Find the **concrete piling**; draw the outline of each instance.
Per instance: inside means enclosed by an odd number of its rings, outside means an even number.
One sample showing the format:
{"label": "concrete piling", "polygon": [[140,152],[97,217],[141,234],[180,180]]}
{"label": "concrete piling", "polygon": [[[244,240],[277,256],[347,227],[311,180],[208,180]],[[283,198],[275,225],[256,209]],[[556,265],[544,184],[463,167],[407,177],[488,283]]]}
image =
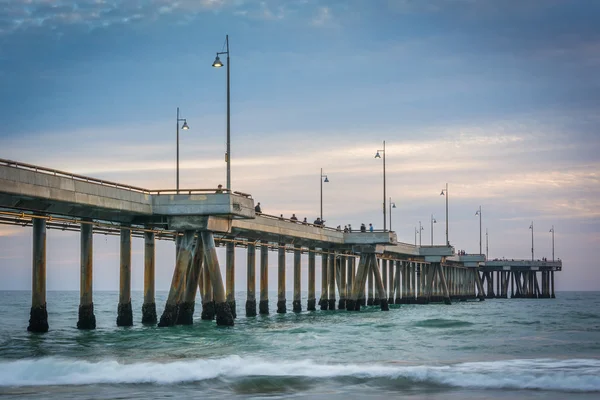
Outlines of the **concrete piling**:
{"label": "concrete piling", "polygon": [[155,234],[152,232],[144,232],[144,302],[142,308],[142,324],[155,324],[157,321],[157,317],[155,299]]}
{"label": "concrete piling", "polygon": [[346,311],[359,311],[361,306],[360,301],[360,296],[362,292],[364,299],[364,293],[368,271],[367,256],[366,254],[361,254],[359,261],[359,263],[353,283],[351,297],[347,300],[346,307]]}
{"label": "concrete piling", "polygon": [[347,291],[346,298],[346,302],[347,304],[347,300],[351,298],[352,292],[352,287],[354,279],[354,265],[355,257],[351,254],[347,259],[347,277],[346,284],[347,288],[346,293]]}
{"label": "concrete piling", "polygon": [[316,256],[314,247],[310,247],[308,255],[308,292],[307,311],[315,311],[316,309],[315,284],[316,274],[315,262]]}
{"label": "concrete piling", "polygon": [[336,257],[333,251],[329,254],[328,269],[328,310],[335,310],[336,302],[335,291],[336,281],[335,283],[336,271]]}
{"label": "concrete piling", "polygon": [[394,276],[395,260],[389,260],[388,265],[388,304],[394,304]]}
{"label": "concrete piling", "polygon": [[91,224],[83,222],[80,226],[80,241],[81,245],[80,252],[80,301],[77,326],[78,329],[96,329],[96,321],[94,313],[92,292],[93,272],[93,232]]}
{"label": "concrete piling", "polygon": [[376,255],[372,253],[371,258],[371,268],[373,271],[374,281],[377,292],[375,297],[378,299],[380,307],[382,311],[389,311],[389,307],[382,278],[377,261]]}
{"label": "concrete piling", "polygon": [[196,294],[198,290],[200,276],[203,266],[204,254],[201,236],[198,234],[195,241],[192,258],[187,270],[183,296],[178,308],[178,313],[177,324],[184,325],[192,325],[195,308],[195,304]]}
{"label": "concrete piling", "polygon": [[286,286],[286,262],[285,247],[285,243],[280,243],[278,250],[278,292],[277,313],[287,313],[286,302],[286,294],[285,290]]}
{"label": "concrete piling", "polygon": [[261,243],[260,256],[260,294],[259,309],[259,313],[265,315],[269,314],[268,293],[268,245],[267,241],[262,241]]}
{"label": "concrete piling", "polygon": [[[208,268],[204,265],[201,271],[201,278],[200,282],[202,283],[201,289],[202,295],[202,305],[201,320],[214,320],[215,316],[215,304],[213,294],[212,284],[210,276],[210,272]],[[206,255],[205,258],[206,261]]]}
{"label": "concrete piling", "polygon": [[346,274],[347,264],[347,256],[340,256],[339,260],[340,268],[340,291],[339,298],[338,309],[345,309],[346,307],[347,291],[348,293],[347,284],[347,278]]}
{"label": "concrete piling", "polygon": [[226,300],[226,296],[216,251],[213,233],[209,231],[202,231],[201,234],[204,246],[205,258],[205,266],[209,271],[211,284],[212,282],[213,297],[215,304],[215,313],[217,326],[234,326],[233,314],[229,305]]}
{"label": "concrete piling", "polygon": [[328,255],[323,248],[322,250],[323,252],[321,256],[321,294],[319,302],[320,308],[322,310],[327,310],[328,308]]}
{"label": "concrete piling", "polygon": [[255,270],[256,254],[256,246],[252,243],[248,243],[247,250],[247,298],[245,308],[247,317],[253,317],[257,315],[256,305],[256,295],[255,291],[256,285],[256,274]]}
{"label": "concrete piling", "polygon": [[395,293],[394,304],[402,304],[403,302],[402,296],[404,295],[402,291],[403,287],[403,283],[400,281],[404,279],[404,262],[399,260],[396,263],[394,274],[393,293]]}
{"label": "concrete piling", "polygon": [[381,261],[381,275],[383,283],[385,300],[387,301],[388,299],[388,288],[387,279],[388,273],[387,264],[388,260],[382,258]]}
{"label": "concrete piling", "polygon": [[176,249],[178,249],[176,257],[176,262],[169,292],[164,311],[158,324],[159,327],[174,326],[178,319],[179,306],[182,298],[185,285],[186,274],[192,258],[192,254],[194,238],[194,231],[186,231],[180,238],[178,243],[176,242]]}
{"label": "concrete piling", "polygon": [[33,246],[32,269],[32,298],[29,323],[27,330],[31,332],[35,332],[40,333],[47,332],[49,328],[46,304],[46,220],[42,218],[33,218],[32,222],[33,226]]}
{"label": "concrete piling", "polygon": [[302,312],[301,299],[301,246],[296,245],[294,251],[294,259],[293,282],[294,286],[293,301],[293,312]]}
{"label": "concrete piling", "polygon": [[226,246],[226,301],[228,302],[234,319],[237,317],[235,295],[235,244],[232,242],[228,242]]}
{"label": "concrete piling", "polygon": [[368,268],[367,277],[366,289],[367,287],[367,306],[371,306],[374,305],[374,278],[372,269],[369,264]]}
{"label": "concrete piling", "polygon": [[126,228],[121,228],[120,233],[120,285],[118,311],[117,320],[116,319],[117,326],[132,326],[133,324],[132,308],[131,303],[131,230]]}

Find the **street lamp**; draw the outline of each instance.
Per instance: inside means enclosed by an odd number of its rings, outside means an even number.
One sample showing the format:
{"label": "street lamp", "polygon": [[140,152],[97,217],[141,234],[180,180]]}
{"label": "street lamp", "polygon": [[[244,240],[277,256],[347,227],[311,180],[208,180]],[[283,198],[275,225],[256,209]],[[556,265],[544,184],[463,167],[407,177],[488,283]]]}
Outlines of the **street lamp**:
{"label": "street lamp", "polygon": [[431,246],[433,246],[434,238],[434,224],[437,223],[437,220],[435,219],[433,214],[431,214]]}
{"label": "street lamp", "polygon": [[391,196],[389,199],[389,228],[391,232],[392,230],[392,208],[396,208],[396,206],[394,202],[392,202]]}
{"label": "street lamp", "polygon": [[415,226],[415,248],[417,245],[417,235],[419,232],[417,228]]}
{"label": "street lamp", "polygon": [[381,151],[383,154],[383,226],[384,232],[386,229],[386,184],[385,163],[385,141],[383,141],[383,149],[379,150],[377,150],[375,157],[376,158],[381,158],[380,153]]}
{"label": "street lamp", "polygon": [[422,232],[424,229],[424,228],[421,223],[421,221],[419,221],[419,246],[423,245],[422,244]]}
{"label": "street lamp", "polygon": [[553,263],[555,261],[554,250],[554,234],[555,232],[553,224],[552,227],[549,232],[553,233],[552,234],[552,259]]}
{"label": "street lamp", "polygon": [[327,175],[323,175],[323,170],[321,167],[320,180],[320,218],[322,222],[323,220],[323,182],[328,183],[329,181]]}
{"label": "street lamp", "polygon": [[230,137],[230,59],[229,46],[228,35],[226,35],[226,39],[225,43],[226,47],[226,51],[218,52],[217,51],[215,60],[212,65],[213,67],[218,68],[224,66],[219,57],[219,55],[227,54],[227,126],[226,151],[225,158],[227,165],[227,189],[230,190],[231,188],[231,166],[230,162],[231,158]]}
{"label": "street lamp", "polygon": [[187,120],[183,118],[180,118],[179,111],[179,107],[177,107],[176,130],[176,186],[177,194],[179,191],[179,132],[180,126],[179,128],[179,123],[183,121],[183,125],[181,127],[182,130],[188,130],[189,128],[188,123],[187,125]]}
{"label": "street lamp", "polygon": [[482,251],[482,212],[481,207],[480,205],[478,210],[477,210],[475,215],[477,216],[478,214],[479,218],[479,254],[483,254]]}
{"label": "street lamp", "polygon": [[442,189],[440,195],[445,195],[446,205],[446,245],[449,246],[448,229],[448,184],[446,183],[445,189]]}
{"label": "street lamp", "polygon": [[532,245],[531,249],[532,257],[532,261],[534,261],[534,228],[533,221],[532,221],[530,226],[529,229],[531,229],[531,233]]}

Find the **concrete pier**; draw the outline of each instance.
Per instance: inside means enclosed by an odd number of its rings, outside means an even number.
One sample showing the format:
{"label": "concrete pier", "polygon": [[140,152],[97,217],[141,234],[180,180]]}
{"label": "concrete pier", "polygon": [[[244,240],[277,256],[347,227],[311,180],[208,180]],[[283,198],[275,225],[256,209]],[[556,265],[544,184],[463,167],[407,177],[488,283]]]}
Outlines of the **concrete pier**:
{"label": "concrete pier", "polygon": [[132,326],[133,324],[132,308],[131,303],[131,230],[126,228],[121,228],[120,233],[120,285],[118,311],[117,320],[116,319],[117,326]]}
{"label": "concrete pier", "polygon": [[261,245],[260,255],[261,253],[260,262],[260,292],[259,313],[265,315],[269,314],[268,293],[268,243],[262,240]]}
{"label": "concrete pier", "polygon": [[194,239],[194,231],[189,230],[184,232],[183,236],[180,237],[179,242],[176,246],[177,251],[175,267],[169,292],[164,311],[158,324],[159,327],[174,326],[178,320],[179,306],[182,300],[187,270],[192,258],[192,254]]}
{"label": "concrete pier", "polygon": [[278,292],[277,313],[287,313],[286,302],[286,294],[285,290],[286,286],[286,262],[285,247],[285,243],[280,243],[278,250]]}
{"label": "concrete pier", "polygon": [[202,298],[202,305],[201,320],[214,320],[215,316],[215,304],[213,294],[212,284],[209,269],[204,266],[201,271],[201,277],[199,285],[202,289],[201,288]]}
{"label": "concrete pier", "polygon": [[346,309],[346,300],[348,295],[347,282],[347,276],[346,272],[347,268],[347,256],[343,255],[339,257],[340,279],[340,291],[339,298],[338,309]]}
{"label": "concrete pier", "polygon": [[157,322],[157,318],[155,298],[155,234],[152,232],[144,232],[144,302],[142,308],[142,324],[154,324]]}
{"label": "concrete pier", "polygon": [[308,292],[307,311],[316,311],[315,281],[316,277],[316,260],[315,247],[310,247],[308,255]]}
{"label": "concrete pier", "polygon": [[294,259],[293,282],[294,286],[293,301],[293,312],[302,312],[301,299],[301,246],[296,245],[294,251]]}
{"label": "concrete pier", "polygon": [[215,305],[215,314],[217,326],[234,326],[233,314],[226,300],[225,291],[217,257],[213,233],[209,231],[202,231],[201,234],[204,246],[205,258],[205,268],[208,268],[213,291],[213,297]]}
{"label": "concrete pier", "polygon": [[336,299],[335,295],[336,289],[336,256],[333,251],[329,253],[328,270],[328,310],[335,310],[336,306]]}
{"label": "concrete pier", "polygon": [[195,238],[195,243],[193,247],[193,257],[186,273],[185,286],[183,296],[178,308],[178,313],[177,324],[182,325],[192,325],[195,308],[195,302],[198,289],[200,276],[203,266],[204,254],[202,240],[200,234]]}
{"label": "concrete pier", "polygon": [[394,274],[395,264],[395,260],[389,260],[388,265],[388,304],[394,304],[394,281],[395,277]]}
{"label": "concrete pier", "polygon": [[380,262],[381,262],[381,275],[383,283],[384,291],[384,297],[387,303],[388,299],[388,285],[387,280],[388,274],[388,270],[387,266],[388,260],[382,258]]}
{"label": "concrete pier", "polygon": [[257,315],[257,312],[256,305],[257,307],[255,290],[256,286],[256,271],[255,267],[256,259],[256,248],[254,244],[249,243],[247,247],[247,296],[245,308],[247,317],[253,317]]}
{"label": "concrete pier", "polygon": [[367,306],[371,306],[374,305],[374,280],[373,271],[369,264],[367,275],[367,281],[366,285],[367,291]]}
{"label": "concrete pier", "polygon": [[32,269],[32,298],[29,323],[27,330],[31,332],[36,332],[40,333],[47,332],[49,328],[46,304],[46,220],[42,218],[35,218],[32,220],[33,226],[33,246]]}
{"label": "concrete pier", "polygon": [[403,284],[404,274],[404,262],[399,260],[396,263],[394,275],[394,281],[393,286],[394,284],[393,294],[395,291],[394,304],[403,304],[403,293],[402,291],[404,283]]}
{"label": "concrete pier", "polygon": [[325,251],[321,255],[321,293],[319,303],[321,310],[327,310],[328,308],[328,255]]}
{"label": "concrete pier", "polygon": [[96,329],[96,321],[94,313],[92,292],[93,272],[93,232],[91,224],[84,222],[80,226],[80,230],[81,246],[80,250],[81,254],[80,261],[80,301],[77,326],[78,329]]}
{"label": "concrete pier", "polygon": [[233,319],[237,317],[236,309],[235,292],[235,244],[232,242],[228,242],[226,246],[226,300],[229,304],[233,317]]}
{"label": "concrete pier", "polygon": [[347,300],[351,298],[352,292],[352,288],[354,280],[354,265],[355,259],[354,255],[351,254],[347,259],[347,279],[346,284],[347,288],[346,293],[346,306],[347,304]]}
{"label": "concrete pier", "polygon": [[375,254],[371,254],[371,268],[373,272],[374,281],[376,289],[376,299],[378,299],[379,304],[382,311],[389,311],[389,308],[387,298],[384,287],[383,282]]}
{"label": "concrete pier", "polygon": [[351,297],[347,300],[346,309],[348,311],[359,311],[361,306],[360,301],[360,296],[362,292],[364,297],[364,293],[368,272],[369,266],[367,262],[369,257],[365,254],[362,254],[359,260],[359,264],[358,266],[353,284]]}

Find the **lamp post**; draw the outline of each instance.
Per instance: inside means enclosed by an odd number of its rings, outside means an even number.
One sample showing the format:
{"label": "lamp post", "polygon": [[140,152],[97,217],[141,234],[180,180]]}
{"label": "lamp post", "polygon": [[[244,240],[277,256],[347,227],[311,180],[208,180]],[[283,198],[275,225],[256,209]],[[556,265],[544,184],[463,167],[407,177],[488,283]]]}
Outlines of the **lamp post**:
{"label": "lamp post", "polygon": [[553,233],[552,234],[552,260],[554,263],[555,259],[554,244],[554,234],[555,232],[553,224],[552,227],[549,232]]}
{"label": "lamp post", "polygon": [[490,259],[489,258],[489,254],[488,239],[488,230],[486,227],[486,260]]}
{"label": "lamp post", "polygon": [[418,231],[416,227],[415,228],[415,248],[417,245],[417,237]]}
{"label": "lamp post", "polygon": [[226,35],[226,39],[225,43],[226,47],[226,51],[218,52],[217,51],[215,60],[212,65],[213,67],[218,68],[222,67],[223,65],[218,55],[227,54],[227,125],[226,152],[225,157],[227,165],[227,189],[230,190],[231,188],[231,166],[230,162],[231,158],[230,137],[230,59],[229,46],[228,35]]}
{"label": "lamp post", "polygon": [[444,190],[443,188],[440,194],[441,195],[445,196],[446,208],[446,214],[445,212],[446,218],[446,245],[449,246],[448,229],[448,185],[447,182]]}
{"label": "lamp post", "polygon": [[386,183],[385,164],[386,166],[385,159],[386,158],[385,151],[385,141],[383,141],[383,149],[379,150],[377,150],[375,157],[376,158],[381,158],[380,153],[381,151],[383,154],[383,226],[384,232],[386,229]]}
{"label": "lamp post", "polygon": [[531,249],[532,257],[532,261],[534,261],[534,229],[533,220],[529,228],[531,231],[532,246]]}
{"label": "lamp post", "polygon": [[179,132],[180,126],[179,128],[179,123],[183,121],[183,125],[181,127],[182,130],[188,130],[189,128],[188,124],[186,119],[180,117],[179,111],[179,107],[177,107],[176,128],[176,186],[177,194],[179,191]]}
{"label": "lamp post", "polygon": [[323,182],[328,183],[329,181],[327,175],[323,175],[323,170],[321,167],[320,180],[320,218],[322,222],[323,220]]}
{"label": "lamp post", "polygon": [[389,199],[389,230],[392,231],[392,208],[396,208],[396,206],[394,202],[392,202],[391,196]]}
{"label": "lamp post", "polygon": [[478,210],[477,210],[475,215],[477,216],[478,214],[479,218],[479,254],[482,254],[482,212],[481,207],[480,205]]}
{"label": "lamp post", "polygon": [[419,221],[419,246],[423,245],[422,244],[422,232],[424,229],[424,228],[421,223],[421,221]]}
{"label": "lamp post", "polygon": [[437,223],[437,220],[435,219],[433,214],[431,214],[431,246],[433,246],[434,240],[434,224]]}

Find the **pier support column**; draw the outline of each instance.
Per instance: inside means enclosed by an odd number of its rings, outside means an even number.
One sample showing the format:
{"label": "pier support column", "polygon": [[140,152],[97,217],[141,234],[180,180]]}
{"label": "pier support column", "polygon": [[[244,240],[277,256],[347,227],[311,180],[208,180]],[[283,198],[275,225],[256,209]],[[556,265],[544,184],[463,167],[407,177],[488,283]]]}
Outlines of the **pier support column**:
{"label": "pier support column", "polygon": [[293,308],[293,312],[302,312],[301,299],[301,246],[296,245],[294,251],[294,279]]}
{"label": "pier support column", "polygon": [[212,284],[214,303],[215,301],[215,313],[217,326],[233,326],[234,324],[233,315],[229,305],[227,302],[218,260],[215,245],[213,234],[211,231],[202,231],[201,234],[204,247],[205,257],[205,268],[209,269],[210,279]]}
{"label": "pier support column", "polygon": [[131,229],[121,228],[120,231],[120,286],[118,310],[117,321],[116,319],[117,326],[132,326],[133,322],[131,300]]}
{"label": "pier support column", "polygon": [[163,313],[158,324],[159,327],[174,326],[178,320],[179,306],[182,299],[185,286],[185,282],[187,270],[192,258],[192,254],[194,238],[194,231],[185,231],[184,235],[176,240],[176,262],[173,275],[169,293]]}
{"label": "pier support column", "polygon": [[316,309],[315,284],[316,272],[315,264],[315,260],[316,256],[314,247],[310,247],[308,255],[308,292],[307,311],[315,311]]}
{"label": "pier support column", "polygon": [[554,271],[552,271],[550,272],[551,282],[551,298],[556,298],[555,293],[554,276]]}
{"label": "pier support column", "polygon": [[228,302],[234,319],[237,317],[235,295],[235,243],[229,241],[226,246],[226,301]]}
{"label": "pier support column", "polygon": [[371,268],[373,272],[374,281],[376,290],[376,297],[379,301],[380,309],[383,311],[389,311],[389,307],[381,274],[380,272],[377,258],[375,254],[371,254]]}
{"label": "pier support column", "polygon": [[92,225],[88,223],[81,223],[80,234],[81,241],[80,274],[80,301],[77,326],[78,329],[96,329],[96,321],[94,313],[92,293],[93,261],[93,236]]}
{"label": "pier support column", "polygon": [[394,304],[394,266],[395,260],[389,260],[388,265],[388,304]]}
{"label": "pier support column", "polygon": [[473,272],[478,293],[477,296],[479,299],[481,301],[485,300],[485,294],[478,270],[474,268]]}
{"label": "pier support column", "polygon": [[142,324],[154,324],[157,322],[157,318],[155,298],[155,234],[152,232],[144,232],[144,302],[142,308]]}
{"label": "pier support column", "polygon": [[202,294],[202,305],[201,320],[208,320],[212,321],[215,317],[215,304],[213,295],[212,282],[210,276],[210,272],[208,268],[204,265],[202,269],[199,282],[199,286]]}
{"label": "pier support column", "polygon": [[379,272],[379,276],[381,277],[380,266],[380,259],[375,256],[377,255],[374,255],[374,259],[372,262],[372,270],[373,278],[372,282],[373,296],[373,306],[377,306],[381,304],[381,300],[379,290],[377,286],[377,282],[376,273],[374,272],[378,271]]}
{"label": "pier support column", "polygon": [[269,314],[268,293],[268,241],[262,241],[261,246],[260,255],[261,253],[260,262],[260,292],[259,313],[264,315]]}
{"label": "pier support column", "polygon": [[395,299],[394,304],[402,304],[404,299],[401,297],[405,296],[405,292],[403,292],[404,282],[405,276],[404,272],[405,272],[404,262],[399,260],[396,263],[396,269],[394,275],[394,281]]}
{"label": "pier support column", "polygon": [[451,301],[447,282],[446,278],[446,274],[447,268],[443,267],[442,265],[438,264],[437,268],[439,269],[439,273],[441,283],[442,295],[444,300],[444,304],[451,305]]}
{"label": "pier support column", "polygon": [[348,295],[347,282],[346,272],[347,266],[347,258],[344,254],[339,257],[340,267],[340,291],[339,296],[338,309],[346,309],[346,303]]}
{"label": "pier support column", "polygon": [[328,310],[335,310],[336,302],[335,291],[336,281],[335,283],[336,273],[336,256],[333,251],[329,254],[328,269]]}
{"label": "pier support column", "polygon": [[374,281],[373,272],[370,266],[370,264],[368,264],[367,281],[367,306],[371,306],[374,305]]}
{"label": "pier support column", "polygon": [[254,244],[248,243],[247,250],[247,298],[245,308],[247,317],[253,317],[257,315],[256,306],[256,295],[255,291],[256,285],[256,275],[255,270],[256,252],[256,248]]}
{"label": "pier support column", "polygon": [[278,254],[278,292],[277,313],[287,313],[286,304],[286,270],[285,243],[279,243]]}
{"label": "pier support column", "polygon": [[203,266],[204,254],[202,240],[200,234],[198,234],[192,251],[192,258],[186,273],[185,286],[184,292],[178,307],[178,313],[177,324],[182,325],[192,325],[195,308],[195,302],[199,284],[200,276]]}
{"label": "pier support column", "polygon": [[387,302],[388,296],[388,292],[387,275],[387,264],[389,262],[385,259],[381,259],[381,275],[383,283],[384,291],[384,295]]}
{"label": "pier support column", "polygon": [[327,310],[328,308],[328,255],[323,248],[322,250],[323,252],[321,258],[321,294],[319,302],[320,308],[322,310]]}
{"label": "pier support column", "polygon": [[33,218],[32,222],[33,226],[33,246],[32,269],[32,298],[29,323],[27,330],[31,332],[36,332],[40,333],[47,332],[49,328],[46,304],[46,220],[42,218]]}
{"label": "pier support column", "polygon": [[347,311],[359,311],[361,305],[359,299],[362,292],[363,294],[363,299],[368,270],[368,255],[364,253],[360,256],[359,263],[354,281],[353,280],[352,295],[348,300],[346,306]]}

